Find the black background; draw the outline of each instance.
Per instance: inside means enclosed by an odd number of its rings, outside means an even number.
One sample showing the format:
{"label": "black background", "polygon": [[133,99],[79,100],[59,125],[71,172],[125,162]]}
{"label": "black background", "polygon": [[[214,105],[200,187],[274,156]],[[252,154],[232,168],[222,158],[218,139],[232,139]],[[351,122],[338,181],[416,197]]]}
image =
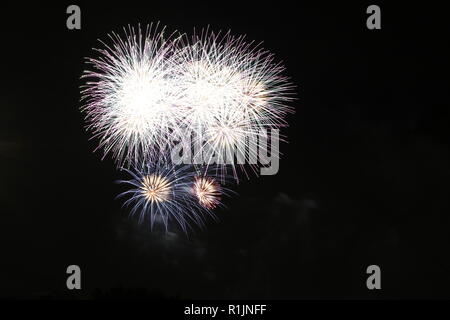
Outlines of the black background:
{"label": "black background", "polygon": [[[66,8],[71,3],[30,5],[23,3],[3,6],[1,19],[2,91],[0,100],[0,298],[181,298],[212,299],[389,298],[449,298],[450,274],[449,239],[449,126],[447,65],[448,27],[444,9],[438,5],[405,3],[396,5],[377,2],[382,11],[382,30],[366,29],[366,7],[372,3],[296,4],[277,2],[184,2],[180,4],[169,1],[123,2],[115,3],[73,2],[81,6],[82,30],[66,29]],[[280,172],[275,176],[253,177],[233,189],[239,194],[226,201],[227,209],[219,212],[220,222],[209,221],[208,228],[187,236],[177,233],[161,234],[131,220],[115,196],[124,189],[113,182],[123,177],[108,158],[101,162],[101,153],[93,153],[97,141],[89,141],[80,111],[79,78],[84,68],[84,57],[94,55],[92,48],[112,30],[119,31],[126,25],[146,24],[158,20],[171,31],[191,32],[208,26],[260,42],[284,62],[288,75],[297,86],[296,114],[289,117],[290,127],[284,131],[290,143],[281,145]],[[382,273],[382,291],[369,291],[366,287],[366,267],[372,264],[380,265]],[[66,290],[66,267],[72,264],[80,265],[82,272],[82,291]]]}

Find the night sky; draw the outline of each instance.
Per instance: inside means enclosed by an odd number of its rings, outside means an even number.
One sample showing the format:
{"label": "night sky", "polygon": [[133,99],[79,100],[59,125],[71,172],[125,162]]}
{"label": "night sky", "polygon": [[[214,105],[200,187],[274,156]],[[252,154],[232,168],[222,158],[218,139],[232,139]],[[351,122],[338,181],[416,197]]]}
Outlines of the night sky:
{"label": "night sky", "polygon": [[[1,24],[3,88],[0,101],[0,298],[69,299],[122,297],[200,299],[407,298],[450,298],[450,217],[450,169],[448,89],[448,28],[442,7],[410,4],[397,7],[379,2],[382,14],[382,30],[366,29],[366,9],[372,2],[357,4],[301,4],[250,2],[185,2],[154,1],[94,4],[79,1],[48,5],[3,5]],[[295,114],[288,117],[290,127],[283,131],[289,142],[281,145],[280,171],[274,176],[253,177],[231,188],[238,193],[225,201],[227,208],[217,212],[220,221],[208,220],[207,228],[190,234],[151,232],[149,225],[139,225],[115,197],[125,188],[113,182],[124,177],[108,156],[103,161],[101,152],[93,152],[98,141],[90,140],[80,111],[79,90],[85,57],[94,55],[92,48],[111,31],[119,31],[126,25],[146,24],[158,20],[171,31],[191,32],[208,26],[263,43],[287,68],[286,73],[296,85]],[[80,265],[82,272],[82,291],[66,290],[66,267],[72,264]],[[366,267],[373,264],[381,266],[382,291],[369,291],[366,287]],[[67,30],[66,9],[70,3],[81,6],[82,30]]]}

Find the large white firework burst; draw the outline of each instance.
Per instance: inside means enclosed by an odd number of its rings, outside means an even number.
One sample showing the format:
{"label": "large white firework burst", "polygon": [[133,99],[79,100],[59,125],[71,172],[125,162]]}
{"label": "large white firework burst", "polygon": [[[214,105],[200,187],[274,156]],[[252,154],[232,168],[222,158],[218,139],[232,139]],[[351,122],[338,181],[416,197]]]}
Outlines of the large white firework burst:
{"label": "large white firework burst", "polygon": [[292,99],[292,86],[287,78],[283,75],[284,67],[280,64],[275,63],[273,55],[256,45],[246,42],[244,37],[234,37],[228,33],[222,36],[206,30],[199,35],[194,35],[190,40],[186,37],[176,44],[182,47],[177,50],[173,57],[177,66],[177,82],[180,87],[179,106],[185,127],[194,132],[201,142],[215,157],[207,157],[204,161],[208,166],[213,161],[230,164],[235,178],[239,178],[233,161],[229,156],[239,153],[244,154],[247,158],[256,157],[254,144],[270,129],[278,129],[287,125],[285,117],[294,110],[287,105]]}
{"label": "large white firework burst", "polygon": [[[128,28],[123,39],[114,32],[110,37],[112,45],[103,44],[105,49],[98,49],[99,57],[87,59],[93,70],[84,71],[83,78],[88,79],[82,90],[82,99],[86,102],[82,108],[85,113],[89,128],[100,141],[99,146],[106,154],[111,153],[120,167],[124,164],[133,165],[154,161],[170,148],[177,137],[195,136],[203,149],[213,150],[208,154],[217,156],[203,158],[204,164],[225,163],[229,155],[238,152],[248,155],[256,149],[248,145],[258,143],[258,137],[268,129],[286,126],[285,116],[294,110],[287,105],[292,98],[292,86],[283,74],[283,66],[274,62],[273,55],[256,45],[246,42],[244,37],[233,37],[228,33],[223,36],[207,31],[189,38],[183,35],[164,37],[164,28],[148,26],[145,32]],[[231,160],[232,172],[237,177],[234,164]]]}
{"label": "large white firework burst", "polygon": [[175,58],[178,72],[177,79],[182,92],[182,96],[179,104],[186,116],[186,126],[194,130],[199,125],[205,128],[213,124],[225,127],[231,127],[229,117],[233,113],[232,123],[236,122],[238,127],[248,126],[254,129],[273,127],[277,128],[286,125],[285,115],[293,110],[287,104],[291,99],[292,87],[287,78],[282,75],[284,68],[281,64],[275,64],[273,55],[251,42],[247,44],[244,37],[234,37],[228,33],[222,36],[205,30],[200,36],[195,35],[190,39],[183,38],[177,43],[183,47],[176,51]]}
{"label": "large white firework burst", "polygon": [[112,44],[103,43],[104,49],[95,49],[99,53],[99,58],[88,58],[87,62],[93,69],[84,71],[82,78],[88,79],[82,89],[82,99],[85,103],[82,109],[86,114],[87,126],[99,140],[99,148],[103,148],[105,154],[111,153],[120,166],[126,163],[133,165],[155,160],[160,149],[165,147],[173,128],[176,127],[177,85],[174,84],[171,74],[173,68],[170,57],[173,52],[173,42],[177,40],[170,36],[165,40],[164,33],[165,28],[149,25],[144,32],[139,26],[136,31],[132,26],[124,30],[124,40],[116,32],[109,35]]}

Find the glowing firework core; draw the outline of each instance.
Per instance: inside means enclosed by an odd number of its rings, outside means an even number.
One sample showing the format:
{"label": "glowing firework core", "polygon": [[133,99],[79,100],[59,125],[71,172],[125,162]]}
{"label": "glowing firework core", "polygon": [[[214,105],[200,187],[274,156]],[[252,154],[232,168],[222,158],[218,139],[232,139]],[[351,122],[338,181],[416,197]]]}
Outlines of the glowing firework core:
{"label": "glowing firework core", "polygon": [[118,92],[118,110],[117,117],[119,122],[122,122],[123,127],[128,129],[131,132],[135,132],[141,134],[146,134],[148,130],[151,130],[158,125],[158,115],[166,109],[164,98],[167,87],[163,81],[159,79],[153,79],[146,73],[135,72],[123,81]]}
{"label": "glowing firework core", "polygon": [[197,177],[194,184],[193,191],[197,197],[201,205],[208,209],[212,209],[216,207],[220,202],[220,198],[221,190],[220,186],[214,179],[210,178],[201,177]]}
{"label": "glowing firework core", "polygon": [[155,203],[163,202],[167,201],[170,197],[171,184],[166,178],[153,174],[151,174],[144,177],[142,181],[142,185],[141,187],[142,193],[150,202]]}

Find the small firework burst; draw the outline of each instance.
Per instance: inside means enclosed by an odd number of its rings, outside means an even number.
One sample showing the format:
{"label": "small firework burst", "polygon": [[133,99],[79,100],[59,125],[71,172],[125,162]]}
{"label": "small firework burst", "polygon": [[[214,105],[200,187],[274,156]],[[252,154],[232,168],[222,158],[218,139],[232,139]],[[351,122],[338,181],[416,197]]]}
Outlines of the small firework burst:
{"label": "small firework burst", "polygon": [[129,180],[120,180],[119,183],[130,185],[132,188],[118,195],[118,197],[130,196],[123,205],[132,205],[130,215],[138,215],[140,223],[149,218],[152,229],[155,223],[161,223],[167,230],[170,220],[176,221],[183,231],[187,232],[188,228],[193,224],[203,226],[205,221],[205,217],[209,216],[215,219],[215,215],[211,210],[220,205],[220,201],[222,196],[227,189],[223,188],[213,177],[204,175],[200,176],[193,166],[181,166],[177,167],[165,164],[158,163],[149,165],[142,169],[136,168],[132,170],[124,169],[132,178]]}
{"label": "small firework burst", "polygon": [[168,201],[170,197],[171,184],[164,176],[155,174],[150,174],[143,177],[141,185],[142,193],[147,199],[149,201],[153,203],[159,202],[159,203]]}
{"label": "small firework burst", "polygon": [[156,222],[161,222],[167,228],[168,224],[170,220],[175,220],[185,232],[189,224],[189,220],[194,220],[197,224],[201,224],[201,217],[197,214],[199,207],[195,205],[195,200],[188,192],[190,185],[191,175],[186,167],[177,168],[159,164],[157,165],[148,165],[141,169],[135,168],[134,170],[124,169],[132,178],[129,180],[120,180],[119,183],[123,183],[131,186],[132,188],[120,194],[118,197],[129,196],[124,205],[133,205],[129,215],[138,215],[140,223],[149,218],[152,229]]}
{"label": "small firework burst", "polygon": [[200,204],[207,209],[213,209],[217,207],[220,203],[221,197],[221,187],[219,183],[214,179],[210,177],[204,176],[197,176],[193,185],[192,191],[197,198]]}

